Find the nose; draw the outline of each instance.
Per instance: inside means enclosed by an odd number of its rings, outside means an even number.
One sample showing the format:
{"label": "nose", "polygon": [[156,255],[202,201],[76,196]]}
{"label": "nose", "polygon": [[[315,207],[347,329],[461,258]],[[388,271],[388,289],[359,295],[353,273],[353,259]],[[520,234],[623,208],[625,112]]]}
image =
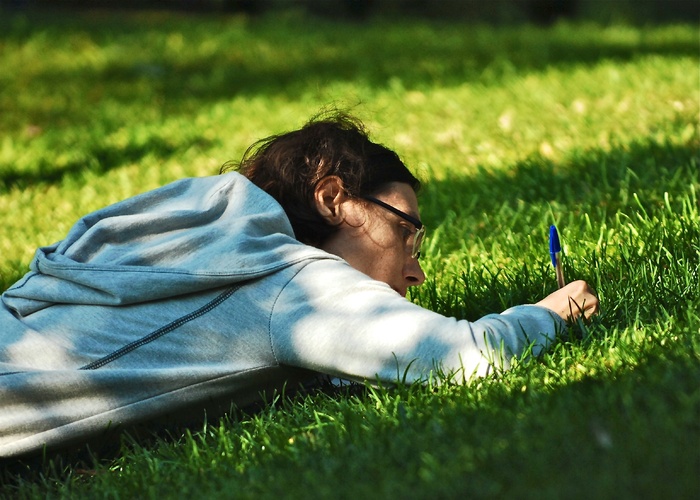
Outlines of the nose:
{"label": "nose", "polygon": [[409,286],[419,286],[424,282],[426,277],[423,271],[418,259],[409,257],[407,264],[404,267],[404,278]]}

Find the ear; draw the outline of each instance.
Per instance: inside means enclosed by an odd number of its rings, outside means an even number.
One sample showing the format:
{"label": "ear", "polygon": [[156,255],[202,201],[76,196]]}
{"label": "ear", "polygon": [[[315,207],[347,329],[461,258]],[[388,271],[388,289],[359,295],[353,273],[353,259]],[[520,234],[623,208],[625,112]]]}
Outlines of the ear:
{"label": "ear", "polygon": [[329,176],[322,179],[315,188],[314,196],[316,207],[320,215],[331,225],[337,225],[341,223],[344,217],[342,212],[341,205],[347,198],[343,186],[342,180],[337,176]]}

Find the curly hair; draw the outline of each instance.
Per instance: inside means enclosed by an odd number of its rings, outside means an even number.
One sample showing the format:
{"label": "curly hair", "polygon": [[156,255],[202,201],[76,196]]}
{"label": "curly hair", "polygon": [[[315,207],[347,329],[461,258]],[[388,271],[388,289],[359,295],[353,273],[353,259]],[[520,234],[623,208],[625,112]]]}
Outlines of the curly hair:
{"label": "curly hair", "polygon": [[420,188],[420,182],[408,169],[395,152],[380,144],[371,141],[363,123],[346,113],[335,112],[330,114],[316,116],[298,130],[261,139],[249,147],[238,164],[227,164],[222,167],[222,172],[233,167],[278,201],[286,212],[298,240],[309,245],[320,246],[338,228],[326,222],[317,211],[314,197],[315,189],[320,181],[328,176],[339,176],[348,196],[358,198],[379,193],[388,183],[395,182],[407,183],[417,193]]}

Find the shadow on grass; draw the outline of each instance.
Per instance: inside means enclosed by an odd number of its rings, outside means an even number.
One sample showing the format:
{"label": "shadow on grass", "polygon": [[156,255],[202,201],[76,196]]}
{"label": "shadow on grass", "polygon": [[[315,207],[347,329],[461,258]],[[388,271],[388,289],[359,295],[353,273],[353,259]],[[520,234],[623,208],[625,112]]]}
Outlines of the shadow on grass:
{"label": "shadow on grass", "polygon": [[[626,327],[631,318],[646,322],[686,313],[689,304],[697,303],[700,274],[700,225],[683,217],[682,198],[688,195],[690,186],[700,187],[700,149],[695,141],[684,145],[660,143],[651,139],[608,150],[590,150],[557,164],[538,156],[518,163],[509,171],[481,172],[471,176],[458,176],[428,183],[421,198],[422,216],[429,228],[448,223],[450,229],[463,228],[467,239],[491,239],[502,230],[497,224],[507,224],[521,239],[510,246],[531,256],[532,224],[540,228],[556,221],[527,221],[528,206],[541,206],[531,213],[546,213],[546,207],[552,206],[553,217],[561,217],[574,234],[587,233],[595,243],[596,233],[607,226],[596,250],[589,250],[573,259],[565,259],[565,274],[586,280],[605,297],[616,298],[614,303],[603,303],[602,324]],[[462,274],[429,277],[425,284],[410,293],[421,304],[445,315],[472,320],[522,303],[534,303],[556,288],[548,258],[547,235],[541,234],[541,261],[523,263],[516,255],[514,267],[491,269],[485,267],[465,269]],[[665,224],[646,215],[657,217],[665,210],[665,192],[675,213]],[[451,237],[451,248],[440,248],[444,253],[459,252],[459,240]],[[619,212],[629,217],[635,228],[626,232],[624,219],[617,221]],[[593,235],[585,226],[587,219],[593,227]],[[492,226],[483,221],[497,221]],[[613,236],[609,228],[616,228]]]}
{"label": "shadow on grass", "polygon": [[[646,55],[698,56],[697,42],[673,35],[646,37],[636,31],[618,36],[607,36],[602,29],[592,29],[590,34],[581,28],[544,29],[527,26],[496,28],[456,23],[409,21],[351,24],[308,19],[267,18],[247,20],[232,16],[189,16],[118,13],[113,15],[86,12],[76,16],[37,14],[0,19],[0,42],[31,46],[55,39],[56,54],[91,52],[100,64],[85,63],[68,68],[55,64],[42,64],[17,80],[4,76],[7,92],[28,92],[36,104],[29,104],[2,126],[10,128],[30,123],[39,128],[95,120],[94,111],[106,102],[124,106],[124,114],[140,103],[159,108],[163,115],[190,115],[211,104],[239,97],[278,96],[295,99],[337,83],[364,85],[383,90],[397,84],[408,89],[461,85],[466,82],[499,83],[525,73],[610,60],[622,63]],[[104,171],[153,155],[164,159],[187,145],[172,144],[160,138],[151,138],[145,143],[118,148],[94,143],[83,157],[60,168],[45,162],[32,171],[19,170],[10,165],[1,167],[0,188],[14,185],[24,187],[39,182],[53,183],[82,170]],[[516,168],[525,172],[529,167],[525,163]],[[129,58],[117,55],[128,51]]]}
{"label": "shadow on grass", "polygon": [[[452,175],[441,181],[430,180],[421,196],[422,215],[433,228],[441,224],[449,211],[467,210],[466,215],[497,212],[504,207],[515,209],[521,204],[534,205],[559,204],[578,214],[585,212],[613,213],[620,208],[632,204],[634,193],[638,194],[643,207],[655,206],[662,202],[664,191],[672,194],[678,187],[700,182],[700,142],[694,139],[685,144],[670,144],[650,138],[608,149],[595,149],[572,153],[562,162],[554,162],[538,154],[514,164],[511,169],[494,172],[481,170],[474,175]],[[480,228],[474,228],[478,235]]]}
{"label": "shadow on grass", "polygon": [[[700,485],[695,478],[700,456],[688,448],[687,442],[700,436],[696,415],[700,408],[697,385],[700,380],[700,366],[691,351],[682,350],[691,342],[682,340],[676,345],[622,343],[617,347],[629,350],[632,361],[607,372],[578,377],[551,391],[541,386],[542,381],[528,377],[529,367],[523,370],[529,381],[526,392],[521,393],[506,386],[501,389],[496,381],[487,393],[488,404],[465,415],[455,411],[453,429],[467,428],[449,441],[462,444],[450,453],[459,453],[459,447],[476,446],[490,451],[474,472],[515,493],[534,484],[538,484],[538,494],[547,497],[576,497],[584,490],[589,497],[613,497],[622,490],[630,497],[693,497]],[[501,448],[493,446],[493,442],[509,443]],[[552,474],[552,463],[557,463],[556,474]]]}
{"label": "shadow on grass", "polygon": [[79,159],[69,161],[59,167],[52,163],[45,160],[40,162],[32,170],[20,170],[7,165],[0,169],[0,193],[13,188],[18,189],[24,189],[37,184],[58,184],[66,177],[78,175],[86,171],[100,174],[122,166],[138,162],[149,156],[159,159],[167,159],[192,147],[208,148],[212,142],[201,137],[177,143],[155,136],[150,136],[147,141],[140,143],[130,143],[124,147],[120,147],[99,143],[95,143],[85,148],[84,153]]}
{"label": "shadow on grass", "polygon": [[[32,87],[42,89],[60,88],[61,82],[78,81],[88,89],[98,89],[111,98],[125,102],[134,101],[133,87],[137,83],[162,100],[166,109],[196,106],[241,96],[279,95],[293,98],[334,83],[360,83],[381,90],[398,81],[406,88],[459,85],[475,81],[488,83],[524,73],[583,64],[592,65],[604,59],[622,63],[645,55],[697,56],[700,50],[695,39],[667,37],[646,37],[637,33],[607,37],[602,29],[592,29],[590,34],[581,28],[550,30],[526,26],[494,28],[461,23],[405,21],[358,24],[335,23],[311,18],[292,19],[274,18],[243,22],[234,17],[189,16],[97,15],[84,13],[75,20],[39,17],[30,21],[5,21],[0,39],[22,43],[37,37],[53,36],[70,51],[72,38],[91,47],[125,50],[132,47],[134,56],[78,69],[46,69],[32,76]],[[188,46],[179,51],[170,47],[168,40],[175,38]],[[197,50],[211,43],[213,50]]]}

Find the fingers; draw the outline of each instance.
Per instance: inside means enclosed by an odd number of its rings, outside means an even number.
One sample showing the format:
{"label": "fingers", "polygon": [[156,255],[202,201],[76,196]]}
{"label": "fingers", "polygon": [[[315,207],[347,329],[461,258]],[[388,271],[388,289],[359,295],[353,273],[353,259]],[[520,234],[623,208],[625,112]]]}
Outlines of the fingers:
{"label": "fingers", "polygon": [[593,300],[586,302],[585,298],[582,303],[577,302],[573,297],[569,297],[569,317],[574,319],[580,316],[582,316],[587,319],[594,315],[598,313],[598,307],[597,303],[593,304]]}
{"label": "fingers", "polygon": [[558,290],[539,302],[538,305],[544,306],[555,312],[563,319],[568,321],[575,320],[581,317],[588,319],[599,312],[599,301],[595,293],[588,285],[585,281],[579,280],[570,283]]}
{"label": "fingers", "polygon": [[566,291],[569,304],[569,314],[567,319],[574,320],[581,316],[588,319],[599,312],[599,301],[594,292],[585,281],[579,280],[571,283],[562,289]]}

